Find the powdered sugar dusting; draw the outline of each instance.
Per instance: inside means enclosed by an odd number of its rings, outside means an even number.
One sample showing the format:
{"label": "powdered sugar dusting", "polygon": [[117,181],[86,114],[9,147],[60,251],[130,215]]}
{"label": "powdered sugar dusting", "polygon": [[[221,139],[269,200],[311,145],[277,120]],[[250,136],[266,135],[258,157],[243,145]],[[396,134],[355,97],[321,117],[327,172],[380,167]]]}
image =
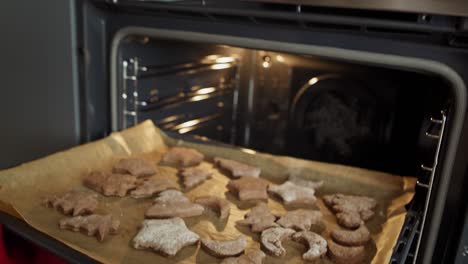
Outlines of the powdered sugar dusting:
{"label": "powdered sugar dusting", "polygon": [[165,255],[173,256],[176,255],[179,250],[186,246],[196,243],[199,239],[198,235],[187,228],[184,222],[181,218],[175,218],[160,220],[147,220],[143,221],[142,227],[133,240],[133,244],[136,249],[151,248]]}

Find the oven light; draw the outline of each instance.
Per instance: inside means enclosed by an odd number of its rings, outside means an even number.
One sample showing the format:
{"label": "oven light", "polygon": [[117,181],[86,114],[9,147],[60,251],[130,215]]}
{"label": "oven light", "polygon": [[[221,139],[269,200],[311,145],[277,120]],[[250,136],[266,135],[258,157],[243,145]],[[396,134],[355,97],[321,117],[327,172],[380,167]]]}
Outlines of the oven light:
{"label": "oven light", "polygon": [[265,68],[269,68],[271,65],[271,63],[267,61],[264,61],[262,64],[263,67]]}
{"label": "oven light", "polygon": [[202,88],[196,91],[197,94],[201,94],[202,95],[211,93],[216,91],[216,88],[214,87],[209,87],[205,88]]}
{"label": "oven light", "polygon": [[180,134],[184,134],[192,130],[191,128],[181,128],[183,129],[179,129],[178,132]]}
{"label": "oven light", "polygon": [[283,56],[279,55],[277,55],[276,58],[277,61],[280,62],[284,62],[285,60]]}
{"label": "oven light", "polygon": [[220,64],[215,64],[211,66],[211,69],[216,70],[226,69],[231,67],[231,64],[227,63],[218,63]]}
{"label": "oven light", "polygon": [[319,80],[317,77],[312,77],[314,78],[311,78],[308,82],[309,85],[313,85],[317,83]]}
{"label": "oven light", "polygon": [[249,154],[256,154],[256,151],[255,151],[251,149],[244,148],[240,148],[241,151]]}
{"label": "oven light", "polygon": [[209,55],[204,58],[207,60],[215,60],[219,58],[220,56],[215,54],[213,55]]}
{"label": "oven light", "polygon": [[231,63],[235,61],[236,60],[232,57],[223,57],[215,59],[215,62],[218,63]]}
{"label": "oven light", "polygon": [[181,134],[183,134],[195,129],[194,125],[195,126],[201,122],[200,119],[194,119],[196,120],[191,120],[180,124],[176,126],[176,129],[178,129],[178,133]]}
{"label": "oven light", "polygon": [[206,99],[210,97],[209,95],[198,95],[193,97],[189,100],[191,101],[195,101],[193,102],[200,101]]}
{"label": "oven light", "polygon": [[187,121],[178,125],[177,124],[177,128],[185,128],[194,126],[200,123],[200,120],[199,119],[195,119],[193,120]]}
{"label": "oven light", "polygon": [[162,119],[157,123],[161,124],[168,123],[176,120],[181,117],[183,116],[181,115],[172,115],[174,116],[170,116]]}

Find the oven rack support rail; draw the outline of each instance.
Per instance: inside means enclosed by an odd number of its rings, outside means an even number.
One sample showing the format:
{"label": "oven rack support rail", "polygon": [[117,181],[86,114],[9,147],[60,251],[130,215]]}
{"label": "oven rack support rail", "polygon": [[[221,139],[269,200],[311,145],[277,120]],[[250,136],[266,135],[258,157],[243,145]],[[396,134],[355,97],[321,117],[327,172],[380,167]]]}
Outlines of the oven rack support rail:
{"label": "oven rack support rail", "polygon": [[123,90],[121,95],[122,101],[122,124],[124,128],[129,127],[138,124],[138,115],[139,107],[143,103],[139,101],[138,88],[138,77],[139,73],[147,70],[147,68],[140,66],[139,59],[135,57],[128,60],[122,60],[122,82],[123,80],[122,86]]}
{"label": "oven rack support rail", "polygon": [[[394,248],[390,264],[403,263],[416,263],[423,233],[433,186],[434,179],[436,175],[438,167],[438,163],[440,156],[440,150],[444,136],[447,119],[447,115],[445,110],[442,110],[440,119],[432,117],[430,119],[431,124],[425,133],[425,136],[437,142],[432,166],[427,166],[421,163],[421,168],[424,172],[423,178],[418,179],[416,183],[418,189],[417,190],[409,209],[402,229],[397,242]],[[423,202],[424,204],[423,208],[420,208],[418,202]],[[433,128],[439,128],[437,133],[432,132]],[[425,193],[425,197],[420,195]],[[427,179],[423,179],[425,175]]]}

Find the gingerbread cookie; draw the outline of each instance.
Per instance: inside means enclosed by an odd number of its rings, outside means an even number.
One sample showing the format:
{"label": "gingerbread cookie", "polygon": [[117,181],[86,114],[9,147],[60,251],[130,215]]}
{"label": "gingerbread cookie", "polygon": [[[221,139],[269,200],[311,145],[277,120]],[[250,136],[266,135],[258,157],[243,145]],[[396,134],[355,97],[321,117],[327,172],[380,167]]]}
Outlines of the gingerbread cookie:
{"label": "gingerbread cookie", "polygon": [[[372,217],[374,213],[373,210],[377,204],[376,200],[372,198],[364,196],[358,196],[339,194],[332,195],[326,195],[323,199],[326,205],[328,206],[337,214],[338,222],[341,225],[348,228],[357,228],[361,224],[361,220],[366,221]],[[359,215],[360,220],[357,219]]]}
{"label": "gingerbread cookie", "polygon": [[268,189],[269,192],[278,196],[281,197],[285,205],[310,205],[315,204],[316,200],[315,193],[314,189],[297,185],[290,181],[287,181],[281,185],[275,186],[270,186]]}
{"label": "gingerbread cookie", "polygon": [[184,195],[181,191],[177,190],[167,190],[158,194],[158,196],[152,201],[155,203],[164,203],[179,202],[181,203],[190,202],[190,199]]}
{"label": "gingerbread cookie", "polygon": [[130,192],[130,196],[137,199],[140,198],[147,198],[153,196],[153,195],[169,189],[179,189],[179,188],[178,184],[174,181],[167,179],[149,179],[145,181],[134,190]]}
{"label": "gingerbread cookie", "polygon": [[337,213],[336,216],[338,224],[342,226],[350,229],[354,229],[359,227],[363,221],[361,218],[359,213],[352,211],[347,212]]}
{"label": "gingerbread cookie", "polygon": [[333,240],[327,240],[328,250],[328,255],[334,263],[341,264],[355,264],[362,263],[365,258],[365,250],[364,246],[349,247],[336,244]]}
{"label": "gingerbread cookie", "polygon": [[221,258],[228,257],[237,256],[243,253],[247,245],[247,241],[245,236],[241,235],[235,239],[231,240],[221,240],[201,239],[201,244],[203,249],[209,254],[216,257]]}
{"label": "gingerbread cookie", "polygon": [[316,260],[326,254],[327,250],[327,242],[324,238],[317,234],[313,232],[309,231],[302,231],[295,233],[292,237],[292,239],[297,242],[302,243],[308,246],[308,250],[302,255],[302,258],[307,261],[312,261]]}
{"label": "gingerbread cookie", "polygon": [[195,233],[190,231],[186,226],[184,222],[181,218],[175,218],[160,220],[144,220],[140,230],[133,240],[133,246],[137,249],[152,249],[166,256],[175,256],[179,250],[189,245],[196,244],[199,240],[199,236]]}
{"label": "gingerbread cookie", "polygon": [[248,177],[259,177],[261,172],[260,168],[248,165],[232,160],[216,157],[214,161],[219,167],[228,171],[231,173],[232,177],[237,178],[245,176]]}
{"label": "gingerbread cookie", "polygon": [[194,149],[183,147],[173,147],[167,152],[163,155],[162,162],[165,166],[166,165],[177,167],[189,167],[198,165],[202,162],[204,158],[203,154]]}
{"label": "gingerbread cookie", "polygon": [[220,219],[221,220],[225,220],[229,217],[230,211],[230,205],[228,201],[222,198],[217,197],[213,196],[204,196],[200,197],[197,197],[194,201],[194,202],[212,210],[216,212]]}
{"label": "gingerbread cookie", "polygon": [[157,171],[154,165],[150,162],[146,160],[137,158],[128,158],[126,159],[122,159],[113,166],[113,172],[117,174],[130,174],[137,177],[145,177],[153,175],[157,173]]}
{"label": "gingerbread cookie", "polygon": [[271,213],[266,203],[260,203],[254,207],[245,215],[243,220],[238,220],[235,224],[243,225],[247,225],[251,227],[251,232],[261,232],[266,229],[279,226],[275,222],[277,217]]}
{"label": "gingerbread cookie", "polygon": [[45,198],[43,202],[48,207],[52,207],[58,210],[67,215],[71,214],[71,215],[75,216],[85,214],[93,213],[98,206],[97,195],[88,193],[75,191],[72,191],[60,196],[53,196]]}
{"label": "gingerbread cookie", "polygon": [[318,181],[316,181],[305,179],[295,175],[290,175],[288,179],[290,181],[299,186],[301,186],[311,188],[315,190],[323,186],[323,182],[322,180]]}
{"label": "gingerbread cookie", "polygon": [[331,232],[331,236],[334,241],[342,245],[347,246],[358,246],[365,245],[371,239],[371,235],[369,231],[366,226],[362,223],[360,227],[358,229],[350,231],[351,230],[335,230]]}
{"label": "gingerbread cookie", "polygon": [[288,228],[276,227],[272,227],[274,228],[269,228],[261,232],[261,244],[264,249],[271,255],[278,257],[283,256],[286,252],[285,248],[282,245],[283,242],[291,237],[295,232],[293,229]]}
{"label": "gingerbread cookie", "polygon": [[101,193],[106,196],[115,196],[122,197],[126,196],[128,192],[136,187],[136,177],[130,175],[124,174],[109,174],[101,172],[91,172],[84,180],[84,185],[92,189]]}
{"label": "gingerbread cookie", "polygon": [[221,264],[262,264],[264,259],[267,256],[260,250],[255,250],[250,252],[239,257],[233,258],[227,258],[222,261]]}
{"label": "gingerbread cookie", "polygon": [[311,229],[312,225],[316,225],[321,222],[322,214],[319,210],[310,210],[298,209],[300,210],[291,211],[287,212],[286,215],[282,216],[277,222],[280,226],[293,229],[299,231],[307,231]]}
{"label": "gingerbread cookie", "polygon": [[181,198],[180,196],[174,196],[172,200],[167,194],[163,194],[162,198],[160,197],[156,198],[154,204],[146,211],[145,216],[148,218],[159,218],[186,217],[200,216],[204,211],[204,207],[198,204],[193,203],[188,199]]}
{"label": "gingerbread cookie", "polygon": [[240,179],[234,180],[229,181],[227,187],[231,193],[237,196],[240,201],[255,201],[259,200],[266,201],[268,200],[267,188],[269,184],[266,180],[260,178],[248,177],[241,177]]}
{"label": "gingerbread cookie", "polygon": [[113,220],[111,214],[103,215],[94,214],[86,216],[78,216],[67,218],[60,220],[59,225],[60,229],[68,229],[77,232],[81,230],[85,232],[89,236],[94,236],[96,235],[99,241],[103,241],[105,237],[109,234],[115,234],[119,228],[120,222],[117,220]]}
{"label": "gingerbread cookie", "polygon": [[87,187],[96,191],[102,193],[102,186],[109,177],[111,174],[105,172],[99,171],[91,171],[85,178],[83,182],[83,184]]}
{"label": "gingerbread cookie", "polygon": [[212,178],[213,173],[205,169],[197,168],[185,168],[187,169],[183,169],[180,173],[181,180],[184,187],[184,188],[189,189],[194,187],[202,183],[208,179]]}

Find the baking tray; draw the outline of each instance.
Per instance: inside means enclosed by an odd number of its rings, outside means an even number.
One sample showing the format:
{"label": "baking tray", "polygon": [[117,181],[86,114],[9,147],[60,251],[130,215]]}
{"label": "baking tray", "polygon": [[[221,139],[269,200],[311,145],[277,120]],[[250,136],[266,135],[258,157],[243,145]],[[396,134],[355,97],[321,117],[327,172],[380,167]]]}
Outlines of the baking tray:
{"label": "baking tray", "polygon": [[[405,211],[404,206],[411,198],[414,193],[414,178],[404,177],[352,167],[302,160],[289,157],[274,156],[263,153],[256,153],[252,150],[220,147],[212,142],[204,142],[192,139],[185,141],[166,135],[150,122],[146,121],[132,128],[113,134],[106,138],[34,161],[5,171],[0,171],[0,210],[21,218],[36,229],[51,236],[39,236],[27,228],[20,228],[21,221],[12,221],[7,217],[5,222],[15,223],[10,227],[27,238],[45,246],[71,262],[80,262],[81,255],[77,251],[96,260],[107,263],[136,262],[154,263],[158,261],[168,263],[216,263],[217,261],[196,247],[189,248],[174,258],[168,259],[149,251],[142,251],[131,249],[129,244],[143,218],[143,213],[150,200],[138,201],[128,198],[117,199],[100,196],[103,211],[111,212],[121,220],[123,229],[118,235],[110,237],[108,242],[100,243],[95,239],[68,231],[58,230],[56,222],[64,216],[54,210],[40,206],[41,197],[49,193],[62,192],[74,187],[83,189],[82,176],[95,169],[108,170],[117,159],[127,156],[142,156],[157,161],[169,146],[180,145],[197,148],[206,155],[208,161],[200,165],[212,168],[210,161],[215,156],[231,158],[263,168],[262,176],[275,184],[279,184],[294,172],[314,180],[325,180],[324,186],[319,190],[323,194],[341,192],[373,196],[380,202],[374,218],[368,224],[374,239],[369,246],[369,257],[368,262],[379,263],[389,258],[393,247],[404,221]],[[249,208],[242,208],[229,193],[224,193],[229,177],[214,169],[213,178],[186,193],[191,198],[208,194],[225,196],[233,202],[230,220],[219,230],[214,223],[216,217],[207,216],[199,219],[186,219],[186,224],[202,237],[208,237],[229,239],[241,233],[250,232],[235,227],[235,221],[242,218]],[[269,263],[301,263],[301,253],[304,249],[302,245],[289,245],[288,254],[284,259],[267,258]],[[338,228],[335,218],[319,199],[317,205],[324,215],[327,231]],[[271,199],[268,204],[273,213],[284,214],[287,209],[278,201]],[[177,178],[175,169],[162,166],[160,177]],[[249,244],[249,251],[258,247],[258,235],[248,234]],[[59,250],[66,245],[76,250]]]}

